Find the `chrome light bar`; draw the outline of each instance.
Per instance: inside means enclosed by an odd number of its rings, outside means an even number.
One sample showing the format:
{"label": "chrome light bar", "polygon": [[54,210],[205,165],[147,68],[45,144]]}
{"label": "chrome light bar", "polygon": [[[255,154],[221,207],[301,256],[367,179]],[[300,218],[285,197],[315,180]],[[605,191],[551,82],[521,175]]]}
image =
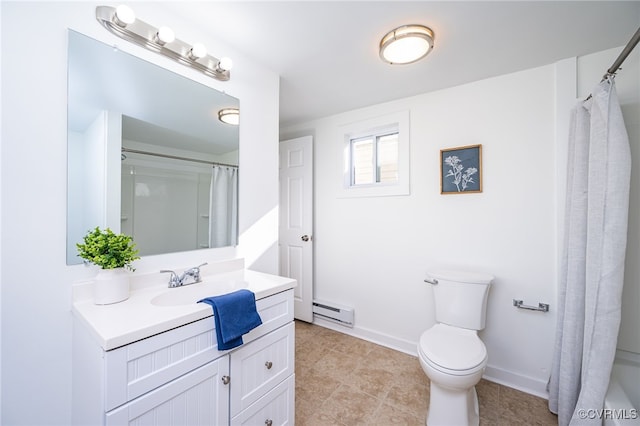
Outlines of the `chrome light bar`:
{"label": "chrome light bar", "polygon": [[[153,51],[164,55],[184,65],[192,67],[217,80],[226,81],[230,79],[231,61],[227,58],[218,59],[206,53],[206,49],[200,44],[190,45],[178,39],[173,37],[173,32],[165,27],[158,29],[136,18],[132,11],[125,6],[126,10],[131,13],[125,17],[119,16],[116,8],[108,6],[97,6],[96,11],[96,18],[107,30],[121,38],[139,45]],[[170,37],[164,37],[162,33],[165,29],[169,31]]]}

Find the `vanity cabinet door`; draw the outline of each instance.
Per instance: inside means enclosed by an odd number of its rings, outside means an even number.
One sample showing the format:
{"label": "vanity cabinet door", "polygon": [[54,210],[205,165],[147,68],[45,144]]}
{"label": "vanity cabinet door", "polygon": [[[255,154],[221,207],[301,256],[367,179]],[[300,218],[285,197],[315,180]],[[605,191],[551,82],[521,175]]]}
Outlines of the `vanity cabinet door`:
{"label": "vanity cabinet door", "polygon": [[268,393],[272,389],[294,373],[294,322],[290,323],[248,344],[242,346],[231,354],[231,370],[232,374],[231,399],[231,417],[235,416]]}
{"label": "vanity cabinet door", "polygon": [[229,361],[228,356],[224,356],[134,400],[106,414],[106,426],[135,425],[188,425],[199,426],[224,425],[229,423],[229,382],[227,378],[229,374]]}

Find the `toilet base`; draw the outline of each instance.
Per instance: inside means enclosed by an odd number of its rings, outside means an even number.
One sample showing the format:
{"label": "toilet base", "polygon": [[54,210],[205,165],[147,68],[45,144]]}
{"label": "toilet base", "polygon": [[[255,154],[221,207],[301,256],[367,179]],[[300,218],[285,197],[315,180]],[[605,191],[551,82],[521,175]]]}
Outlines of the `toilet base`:
{"label": "toilet base", "polygon": [[440,386],[431,380],[430,389],[430,400],[428,413],[426,421],[426,426],[479,426],[479,408],[476,390],[474,385],[465,391],[455,390]]}

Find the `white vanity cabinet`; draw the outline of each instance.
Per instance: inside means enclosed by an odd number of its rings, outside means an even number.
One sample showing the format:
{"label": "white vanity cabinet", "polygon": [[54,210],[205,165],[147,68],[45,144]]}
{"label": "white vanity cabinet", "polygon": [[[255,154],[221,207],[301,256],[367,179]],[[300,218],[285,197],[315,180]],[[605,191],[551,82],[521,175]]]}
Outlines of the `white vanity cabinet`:
{"label": "white vanity cabinet", "polygon": [[73,423],[80,425],[194,425],[263,424],[284,425],[294,423],[294,349],[293,290],[287,290],[256,301],[256,305],[263,324],[244,336],[244,344],[230,351],[218,351],[213,317],[207,317],[111,350],[105,350],[93,339],[86,325],[79,321],[74,321],[73,398]]}

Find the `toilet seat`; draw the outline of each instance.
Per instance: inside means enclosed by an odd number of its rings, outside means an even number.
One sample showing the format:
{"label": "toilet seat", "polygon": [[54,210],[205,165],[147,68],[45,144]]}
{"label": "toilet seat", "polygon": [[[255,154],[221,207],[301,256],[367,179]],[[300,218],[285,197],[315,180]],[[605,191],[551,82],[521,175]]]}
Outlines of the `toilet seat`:
{"label": "toilet seat", "polygon": [[437,324],[422,334],[419,344],[419,355],[432,367],[444,373],[454,375],[467,375],[472,374],[484,368],[487,359],[486,347],[474,330],[469,330],[442,324]]}

